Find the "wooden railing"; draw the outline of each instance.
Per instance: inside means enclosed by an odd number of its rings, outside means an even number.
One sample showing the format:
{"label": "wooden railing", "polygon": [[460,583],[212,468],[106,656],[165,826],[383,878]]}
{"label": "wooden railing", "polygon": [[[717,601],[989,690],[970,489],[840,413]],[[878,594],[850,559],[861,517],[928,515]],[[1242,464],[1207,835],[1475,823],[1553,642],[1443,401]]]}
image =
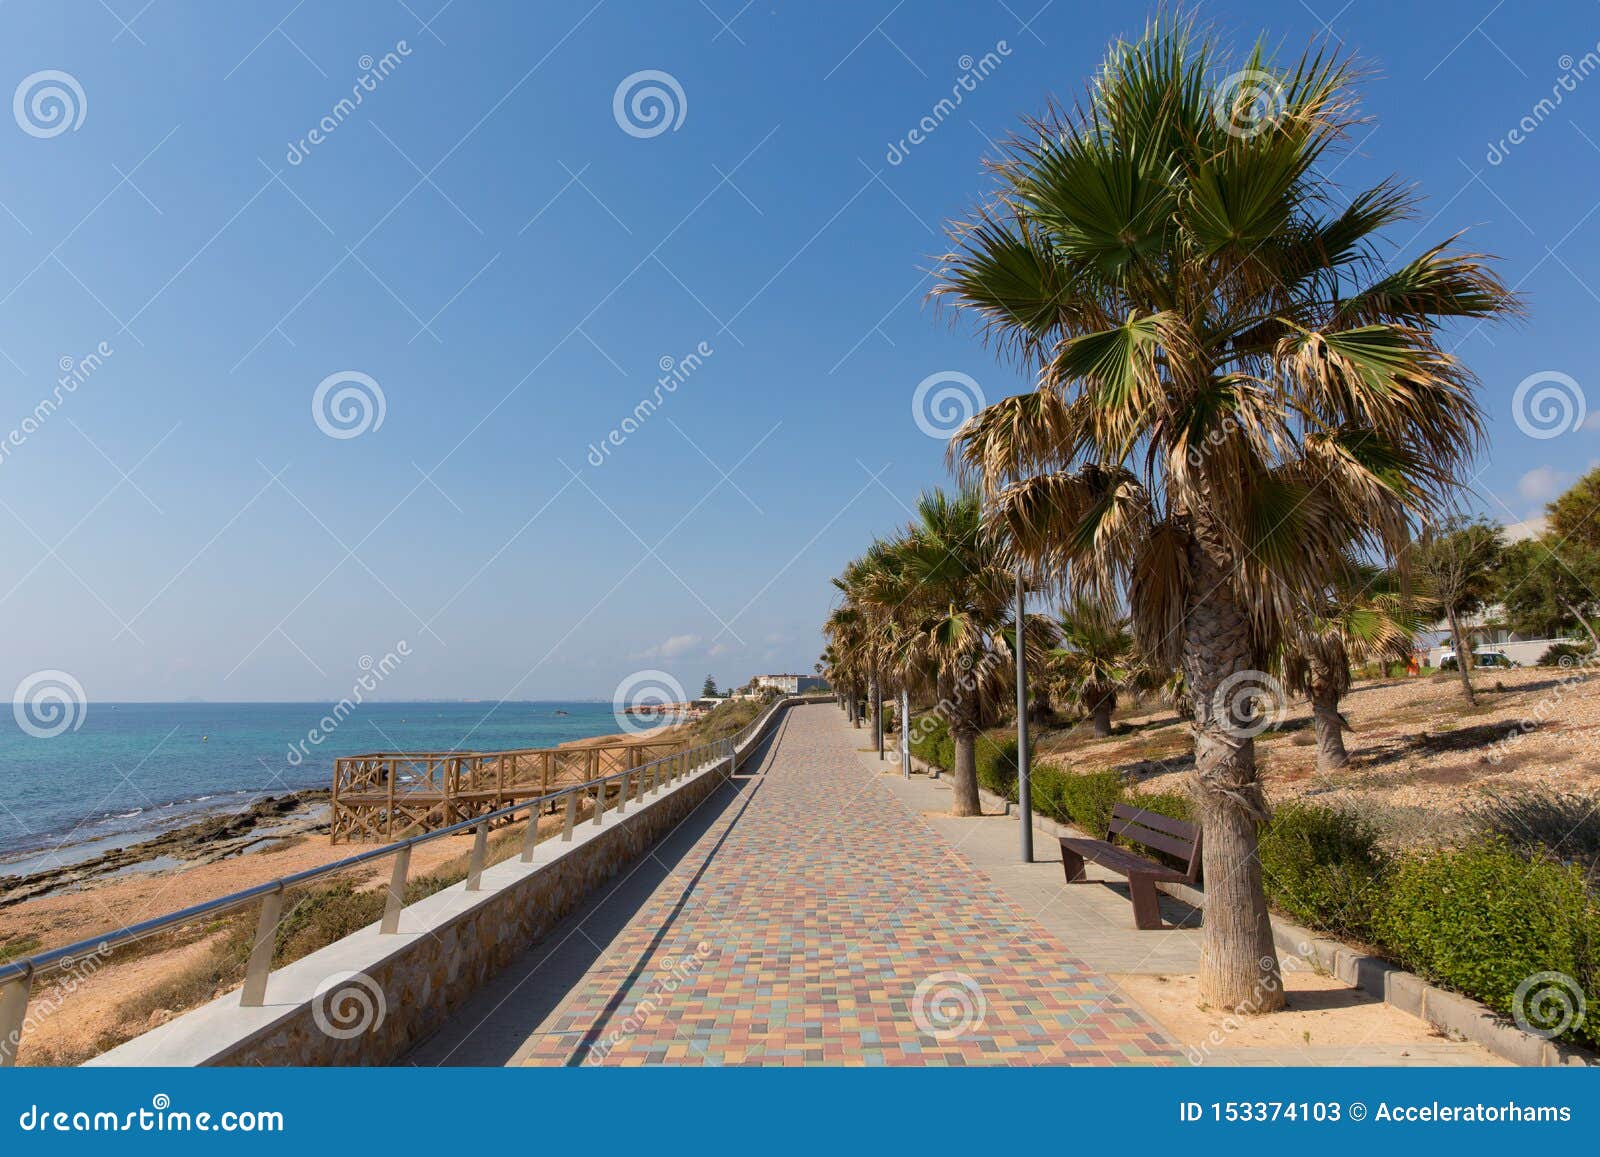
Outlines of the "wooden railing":
{"label": "wooden railing", "polygon": [[682,740],[491,752],[377,753],[335,758],[331,805],[331,838],[333,843],[396,839],[399,835],[426,832],[481,816],[570,785],[589,782],[642,766],[683,750]]}

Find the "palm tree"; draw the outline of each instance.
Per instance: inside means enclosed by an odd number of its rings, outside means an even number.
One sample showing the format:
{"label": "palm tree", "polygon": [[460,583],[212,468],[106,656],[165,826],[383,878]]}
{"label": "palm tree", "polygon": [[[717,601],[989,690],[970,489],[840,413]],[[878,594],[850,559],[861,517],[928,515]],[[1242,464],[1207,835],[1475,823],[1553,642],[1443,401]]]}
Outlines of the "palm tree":
{"label": "palm tree", "polygon": [[1427,582],[1436,608],[1449,628],[1463,693],[1470,706],[1476,706],[1477,700],[1469,672],[1471,667],[1471,640],[1462,617],[1480,609],[1494,591],[1494,571],[1503,550],[1500,529],[1484,521],[1454,517],[1426,526],[1416,544],[1411,561],[1414,568]]}
{"label": "palm tree", "polygon": [[970,489],[951,495],[936,489],[918,498],[915,520],[887,550],[883,581],[898,600],[897,624],[892,633],[895,667],[901,679],[932,693],[949,725],[954,751],[952,815],[981,815],[976,768],[976,743],[981,730],[996,723],[1014,680],[1011,620],[1014,574],[999,563],[998,553],[984,529],[980,496]]}
{"label": "palm tree", "polygon": [[1482,257],[1437,245],[1391,268],[1383,259],[1384,230],[1412,213],[1415,197],[1392,179],[1344,199],[1318,168],[1344,144],[1356,117],[1351,63],[1321,47],[1283,67],[1259,44],[1243,62],[1232,61],[1189,19],[1160,17],[1134,42],[1116,43],[1081,104],[1026,123],[996,164],[997,194],[955,228],[936,290],[1006,355],[1039,372],[1038,390],[979,411],[951,448],[963,472],[981,478],[1021,556],[1069,575],[1071,586],[1104,599],[1126,597],[1140,649],[1153,662],[1182,668],[1192,701],[1207,900],[1200,996],[1213,1007],[1267,1011],[1283,1002],[1257,853],[1257,827],[1269,813],[1256,771],[1249,698],[1235,693],[1240,681],[1258,677],[1301,593],[1325,587],[1327,563],[1349,552],[1396,557],[1418,518],[1443,503],[1482,435],[1471,373],[1442,348],[1435,331],[1443,320],[1496,317],[1515,302]]}
{"label": "palm tree", "polygon": [[829,673],[830,683],[844,696],[845,714],[855,728],[860,726],[859,712],[860,694],[866,662],[866,624],[862,610],[850,599],[850,593],[841,580],[835,579],[835,583],[846,595],[845,601],[831,612],[823,627],[824,634],[831,641],[828,650],[832,657]]}
{"label": "palm tree", "polygon": [[1342,734],[1349,726],[1338,705],[1351,688],[1351,661],[1364,663],[1389,658],[1405,659],[1424,621],[1416,609],[1417,590],[1408,590],[1398,572],[1352,561],[1335,581],[1318,605],[1310,607],[1285,638],[1279,660],[1287,690],[1306,696],[1311,703],[1317,743],[1317,770],[1327,772],[1345,767],[1350,762]]}
{"label": "palm tree", "polygon": [[1148,685],[1136,648],[1129,618],[1100,601],[1079,597],[1063,608],[1059,617],[1059,632],[1063,647],[1051,652],[1053,682],[1065,700],[1090,717],[1095,736],[1111,736],[1111,720],[1120,692]]}

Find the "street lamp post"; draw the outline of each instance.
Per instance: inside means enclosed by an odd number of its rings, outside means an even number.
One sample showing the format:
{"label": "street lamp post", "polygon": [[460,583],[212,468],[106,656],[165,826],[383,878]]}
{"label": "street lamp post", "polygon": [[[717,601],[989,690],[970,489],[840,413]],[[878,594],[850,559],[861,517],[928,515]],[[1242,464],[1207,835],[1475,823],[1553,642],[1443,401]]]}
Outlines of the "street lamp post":
{"label": "street lamp post", "polygon": [[1025,863],[1033,862],[1033,838],[1030,775],[1030,759],[1027,711],[1028,697],[1024,634],[1025,599],[1023,578],[1019,569],[1016,579],[1015,601],[1016,675],[1017,700],[1016,705],[1019,813],[1020,817],[1020,859]]}
{"label": "street lamp post", "polygon": [[910,779],[910,742],[909,735],[910,713],[909,692],[907,688],[902,687],[900,695],[900,753],[903,778]]}
{"label": "street lamp post", "polygon": [[[1018,776],[1018,800],[1020,824],[1020,856],[1023,863],[1033,862],[1033,843],[1030,762],[1027,710],[1028,696],[1025,650],[1025,595],[1021,561],[1018,559],[1015,581],[1015,623],[1016,709]],[[1021,481],[1022,465],[1020,452],[1017,463],[1017,478]]]}

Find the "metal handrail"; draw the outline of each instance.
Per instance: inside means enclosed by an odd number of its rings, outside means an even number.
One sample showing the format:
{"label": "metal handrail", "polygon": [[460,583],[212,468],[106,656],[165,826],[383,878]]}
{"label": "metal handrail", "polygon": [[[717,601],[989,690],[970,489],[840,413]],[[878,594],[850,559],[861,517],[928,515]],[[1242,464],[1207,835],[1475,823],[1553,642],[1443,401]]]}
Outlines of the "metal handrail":
{"label": "metal handrail", "polygon": [[[637,776],[637,800],[644,795],[645,773],[666,763],[683,761],[682,776],[706,765],[730,760],[730,775],[737,767],[741,747],[762,729],[781,708],[793,702],[792,697],[778,700],[764,713],[734,735],[507,806],[488,813],[270,881],[104,934],[0,965],[0,1068],[14,1063],[32,980],[73,964],[89,954],[99,955],[197,919],[232,912],[261,901],[262,911],[241,998],[242,1006],[258,1006],[263,1003],[283,894],[292,887],[391,856],[398,857],[380,933],[396,934],[412,847],[472,830],[478,834],[468,863],[467,890],[475,891],[485,864],[489,826],[530,808],[528,833],[521,856],[524,862],[530,861],[538,835],[537,810],[545,804],[569,800],[560,840],[571,840],[578,798],[596,790],[595,824],[603,823],[605,790],[612,781],[624,781],[617,808],[624,811],[629,801],[627,781]],[[651,791],[661,786],[653,776]]]}

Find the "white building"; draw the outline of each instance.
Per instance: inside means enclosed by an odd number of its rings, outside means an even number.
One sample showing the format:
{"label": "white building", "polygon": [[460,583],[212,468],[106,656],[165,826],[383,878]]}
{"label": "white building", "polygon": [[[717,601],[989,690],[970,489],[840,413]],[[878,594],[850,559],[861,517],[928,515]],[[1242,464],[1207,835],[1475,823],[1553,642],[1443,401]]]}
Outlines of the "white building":
{"label": "white building", "polygon": [[825,679],[814,675],[791,674],[755,675],[751,681],[757,688],[773,688],[784,694],[799,694],[815,690],[826,690],[828,685]]}
{"label": "white building", "polygon": [[[1499,624],[1504,615],[1504,607],[1491,605],[1476,613],[1463,617],[1461,625],[1471,647],[1475,649],[1486,647],[1503,653],[1518,666],[1535,666],[1549,647],[1559,642],[1581,644],[1585,641],[1581,637],[1536,638],[1513,632]],[[1420,654],[1425,653],[1427,665],[1438,667],[1446,651],[1454,651],[1447,622],[1441,621],[1430,630],[1420,632],[1414,648]]]}

